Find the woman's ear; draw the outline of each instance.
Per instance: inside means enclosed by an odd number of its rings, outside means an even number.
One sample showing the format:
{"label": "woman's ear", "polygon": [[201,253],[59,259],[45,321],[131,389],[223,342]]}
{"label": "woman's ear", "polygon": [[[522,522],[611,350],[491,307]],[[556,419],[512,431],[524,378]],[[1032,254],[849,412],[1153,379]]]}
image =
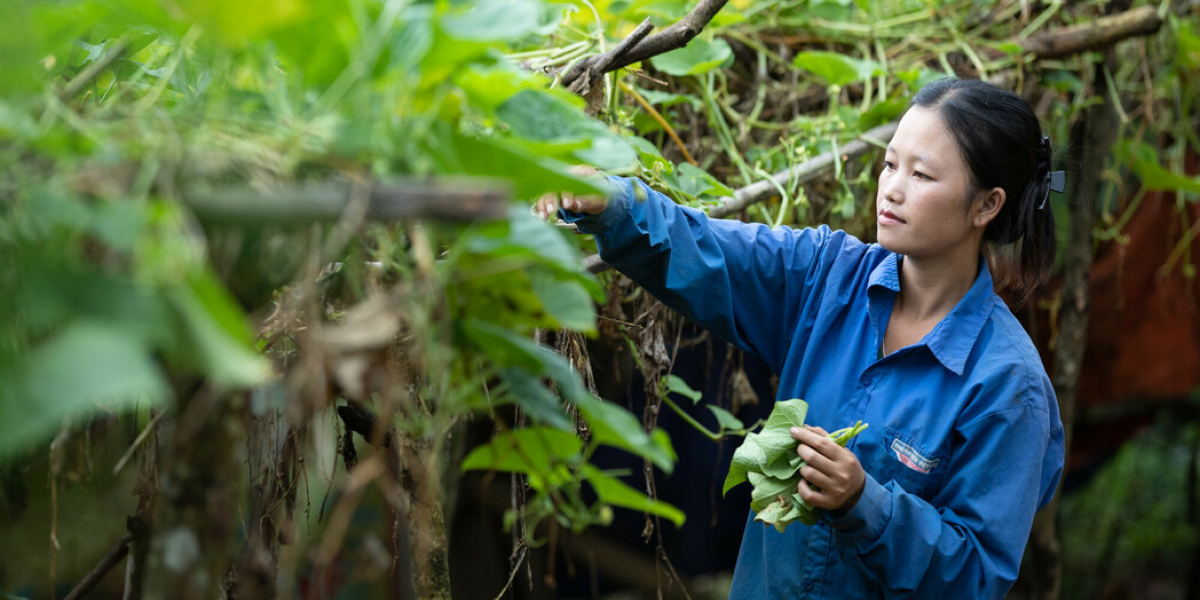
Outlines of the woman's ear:
{"label": "woman's ear", "polygon": [[975,201],[975,208],[972,215],[973,225],[982,228],[987,226],[999,213],[1005,204],[1006,198],[1005,192],[1001,187],[996,187],[989,190],[981,190]]}

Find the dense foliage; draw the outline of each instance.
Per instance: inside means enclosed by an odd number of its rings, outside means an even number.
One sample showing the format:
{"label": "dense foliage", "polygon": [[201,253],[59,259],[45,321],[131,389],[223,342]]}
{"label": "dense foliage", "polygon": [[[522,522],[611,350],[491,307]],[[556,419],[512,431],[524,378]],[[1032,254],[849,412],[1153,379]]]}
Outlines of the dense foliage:
{"label": "dense foliage", "polygon": [[[949,74],[992,78],[1032,98],[1056,140],[1066,140],[1071,119],[1094,102],[1095,73],[1108,79],[1122,119],[1122,135],[1106,177],[1098,239],[1118,239],[1147,189],[1175,190],[1180,208],[1200,197],[1200,181],[1183,170],[1185,155],[1200,148],[1194,113],[1200,93],[1200,16],[1194,3],[1163,3],[1160,33],[1117,46],[1125,59],[1109,70],[1098,48],[1046,59],[1026,42],[1062,26],[1091,23],[1117,5],[960,0],[732,0],[688,46],[604,76],[585,99],[562,88],[561,75],[583,59],[608,50],[647,17],[660,26],[680,20],[695,4],[683,0],[553,1],[275,0],[266,3],[196,0],[19,0],[0,7],[6,31],[0,43],[0,250],[0,462],[29,466],[50,452],[50,483],[77,468],[63,465],[69,441],[106,432],[139,457],[139,515],[196,528],[189,513],[147,500],[196,474],[170,466],[205,461],[270,498],[263,516],[295,506],[297,481],[308,481],[304,456],[323,469],[336,468],[329,437],[335,406],[364,408],[383,418],[376,437],[396,434],[409,489],[447,489],[438,472],[472,469],[520,473],[530,491],[511,516],[529,544],[545,541],[538,524],[578,529],[611,521],[613,505],[643,511],[679,524],[685,515],[588,460],[600,446],[617,447],[668,473],[679,457],[653,419],[597,397],[584,338],[619,340],[636,354],[650,394],[686,416],[668,394],[698,395],[671,374],[662,334],[669,318],[628,327],[628,282],[589,274],[582,261],[590,242],[532,217],[527,205],[544,192],[602,192],[601,183],[571,174],[568,166],[581,163],[642,178],[682,203],[712,209],[740,188],[839,150],[863,132],[894,120],[922,83]],[[738,214],[775,225],[825,223],[871,236],[874,160],[831,161],[829,177],[775,183],[776,195]],[[375,182],[443,181],[460,175],[478,189],[502,190],[513,199],[503,218],[467,223],[375,220],[355,201]],[[278,219],[217,226],[196,216],[197,201],[243,190],[298,200],[304,191],[331,184],[351,191],[340,216],[284,225],[293,209],[270,208]],[[256,487],[254,443],[263,415],[276,415],[288,440],[265,451],[271,483]],[[452,447],[463,421],[491,418],[497,431],[490,443],[473,449]],[[738,418],[714,405],[715,437],[748,433]],[[195,458],[180,448],[189,444],[223,443],[239,453]],[[355,480],[325,481],[352,510]],[[174,561],[185,546],[163,542],[161,560]],[[1183,269],[1192,277],[1191,252],[1178,252]],[[1183,236],[1172,243],[1189,250],[1196,229]],[[193,430],[225,432],[204,443]],[[353,440],[339,446],[350,468]],[[209,568],[215,582],[227,564]]]}

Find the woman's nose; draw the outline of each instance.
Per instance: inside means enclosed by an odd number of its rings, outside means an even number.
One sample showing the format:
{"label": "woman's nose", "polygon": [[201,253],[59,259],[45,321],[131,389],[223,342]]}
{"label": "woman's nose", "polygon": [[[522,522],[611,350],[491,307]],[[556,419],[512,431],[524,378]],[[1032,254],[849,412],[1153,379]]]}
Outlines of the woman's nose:
{"label": "woman's nose", "polygon": [[904,178],[894,173],[890,176],[883,178],[880,182],[880,192],[883,198],[894,203],[899,203],[903,201],[904,187]]}

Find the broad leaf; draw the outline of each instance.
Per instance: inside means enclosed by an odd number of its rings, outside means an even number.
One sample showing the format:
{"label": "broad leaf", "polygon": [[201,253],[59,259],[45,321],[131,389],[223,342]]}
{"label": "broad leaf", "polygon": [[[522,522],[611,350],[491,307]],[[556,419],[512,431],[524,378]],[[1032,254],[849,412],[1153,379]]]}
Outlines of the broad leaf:
{"label": "broad leaf", "polygon": [[422,141],[422,146],[428,157],[444,175],[461,174],[493,177],[509,181],[516,200],[533,201],[545,193],[570,192],[578,194],[603,194],[607,191],[593,181],[566,174],[567,164],[538,156],[509,142],[494,138],[472,138],[444,130],[437,130]]}
{"label": "broad leaf", "polygon": [[573,431],[574,425],[563,410],[559,398],[539,378],[520,368],[508,368],[500,370],[500,377],[508,386],[508,394],[516,404],[530,416],[539,422],[564,431]]}
{"label": "broad leaf", "polygon": [[710,41],[696,38],[683,47],[651,58],[650,62],[658,70],[671,75],[679,76],[698,75],[722,66],[728,61],[732,60],[733,54],[729,44],[720,38]]}
{"label": "broad leaf", "polygon": [[0,456],[28,447],[49,436],[61,426],[64,418],[70,415],[85,415],[95,408],[96,402],[118,401],[138,397],[156,401],[165,398],[169,389],[159,368],[151,358],[151,350],[143,341],[123,330],[94,321],[79,321],[69,326],[57,336],[37,347],[8,373],[0,373],[0,380],[6,382],[0,388]]}
{"label": "broad leaf", "polygon": [[472,470],[490,470],[521,473],[529,476],[531,485],[540,490],[570,482],[570,472],[565,468],[567,464],[577,462],[581,457],[582,443],[573,433],[542,427],[530,427],[498,433],[487,445],[476,448],[464,460],[461,467],[463,471]]}
{"label": "broad leaf", "polygon": [[826,51],[806,51],[798,54],[794,60],[794,64],[815,74],[825,80],[828,84],[842,86],[869,78],[882,73],[882,65],[872,60],[856,59],[839,53]]}
{"label": "broad leaf", "polygon": [[675,375],[669,375],[664,381],[666,391],[670,393],[676,393],[691,399],[694,404],[699,402],[702,396],[701,392],[693,389],[679,377]]}
{"label": "broad leaf", "polygon": [[563,279],[541,271],[533,271],[530,275],[534,290],[548,314],[556,320],[560,326],[573,330],[593,332],[596,328],[596,312],[593,300],[587,289],[576,280]]}
{"label": "broad leaf", "polygon": [[187,347],[179,349],[217,385],[241,387],[263,383],[270,375],[269,365],[252,347],[252,339],[241,312],[227,292],[209,274],[190,279],[185,285],[166,289],[166,295],[185,331],[179,342]]}
{"label": "broad leaf", "polygon": [[583,472],[589,483],[596,492],[600,501],[607,504],[631,509],[667,518],[677,526],[682,526],[685,520],[685,515],[681,510],[667,503],[653,499],[611,475],[607,474],[593,466],[589,464],[583,467]]}
{"label": "broad leaf", "polygon": [[706,406],[713,413],[722,429],[737,431],[744,430],[745,426],[743,422],[727,410],[717,406],[710,404]]}

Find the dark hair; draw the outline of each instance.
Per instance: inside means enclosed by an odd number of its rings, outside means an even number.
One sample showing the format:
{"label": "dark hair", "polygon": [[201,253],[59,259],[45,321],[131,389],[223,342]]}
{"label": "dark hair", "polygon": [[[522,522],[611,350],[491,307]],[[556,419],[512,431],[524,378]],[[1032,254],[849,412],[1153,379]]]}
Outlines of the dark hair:
{"label": "dark hair", "polygon": [[1000,187],[1005,191],[1006,201],[998,215],[989,223],[984,233],[985,249],[998,261],[1001,254],[998,247],[1021,242],[1009,254],[1017,273],[1011,287],[1017,299],[1022,302],[1045,280],[1053,266],[1057,245],[1055,221],[1048,202],[1044,205],[1051,162],[1049,139],[1044,138],[1038,117],[1027,102],[1017,94],[980,80],[941,79],[928,84],[917,93],[910,104],[935,111],[956,140],[962,157],[970,172],[971,183],[976,190]]}

